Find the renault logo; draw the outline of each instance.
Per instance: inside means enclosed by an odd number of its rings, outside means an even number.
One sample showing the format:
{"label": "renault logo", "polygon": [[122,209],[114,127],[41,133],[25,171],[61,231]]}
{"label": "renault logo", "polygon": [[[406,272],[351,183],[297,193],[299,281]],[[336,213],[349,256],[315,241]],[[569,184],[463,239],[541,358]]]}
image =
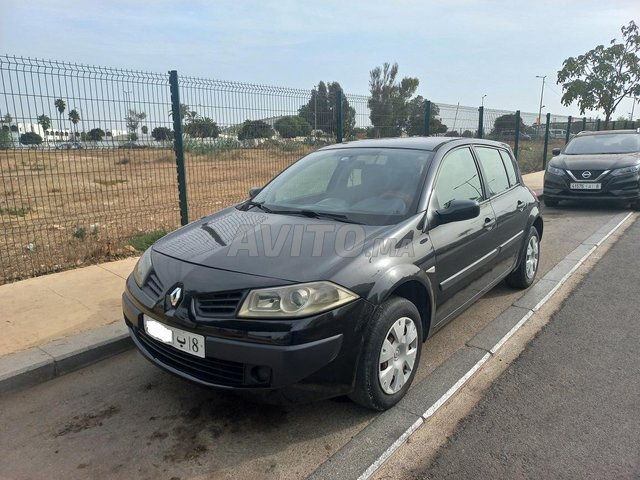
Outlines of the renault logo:
{"label": "renault logo", "polygon": [[173,308],[176,308],[177,306],[180,302],[182,298],[182,288],[180,287],[176,287],[169,295],[169,299],[170,303]]}
{"label": "renault logo", "polygon": [[590,171],[585,171],[582,173],[582,177],[585,179],[589,179],[592,175]]}

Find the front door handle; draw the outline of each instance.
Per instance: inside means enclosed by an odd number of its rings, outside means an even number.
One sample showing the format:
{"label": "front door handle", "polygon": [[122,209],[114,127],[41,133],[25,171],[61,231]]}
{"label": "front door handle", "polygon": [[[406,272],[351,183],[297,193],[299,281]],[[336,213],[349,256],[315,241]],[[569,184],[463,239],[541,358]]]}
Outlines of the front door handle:
{"label": "front door handle", "polygon": [[520,200],[517,203],[517,210],[522,211],[523,211],[526,205],[526,203]]}
{"label": "front door handle", "polygon": [[485,218],[485,221],[483,227],[485,229],[490,230],[496,225],[496,221],[495,218]]}

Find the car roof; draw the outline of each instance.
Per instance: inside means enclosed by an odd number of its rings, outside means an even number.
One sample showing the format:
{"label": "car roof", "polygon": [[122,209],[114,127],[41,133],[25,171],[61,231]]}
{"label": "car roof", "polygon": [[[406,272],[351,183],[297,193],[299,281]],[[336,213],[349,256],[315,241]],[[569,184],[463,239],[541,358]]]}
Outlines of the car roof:
{"label": "car roof", "polygon": [[403,137],[399,138],[366,139],[362,140],[350,141],[323,147],[320,151],[336,149],[357,148],[393,148],[416,149],[422,150],[435,151],[445,144],[475,144],[508,147],[507,143],[495,141],[463,137]]}
{"label": "car roof", "polygon": [[635,134],[640,133],[640,129],[627,129],[625,130],[614,130],[592,131],[582,131],[577,134],[577,136],[601,135],[616,134]]}

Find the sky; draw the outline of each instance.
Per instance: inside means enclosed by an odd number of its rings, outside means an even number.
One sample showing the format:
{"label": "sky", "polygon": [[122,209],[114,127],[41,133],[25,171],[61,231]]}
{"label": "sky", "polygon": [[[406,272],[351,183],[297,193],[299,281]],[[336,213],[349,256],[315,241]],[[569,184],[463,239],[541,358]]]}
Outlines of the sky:
{"label": "sky", "polygon": [[[640,23],[640,5],[637,0],[473,1],[468,0],[324,1],[289,0],[145,1],[0,0],[0,54],[4,54],[165,73],[172,68],[185,75],[232,81],[311,89],[319,80],[340,82],[346,94],[368,94],[369,70],[386,62],[399,63],[399,76],[417,77],[421,82],[416,93],[439,103],[479,106],[483,100],[486,108],[538,112],[542,82],[537,76],[546,75],[543,113],[579,116],[578,106],[561,106],[562,87],[556,84],[556,75],[566,57],[579,55],[602,43],[621,38],[620,28],[631,20]],[[632,100],[625,100],[613,116],[630,116]],[[640,117],[640,105],[636,104],[634,118]]]}

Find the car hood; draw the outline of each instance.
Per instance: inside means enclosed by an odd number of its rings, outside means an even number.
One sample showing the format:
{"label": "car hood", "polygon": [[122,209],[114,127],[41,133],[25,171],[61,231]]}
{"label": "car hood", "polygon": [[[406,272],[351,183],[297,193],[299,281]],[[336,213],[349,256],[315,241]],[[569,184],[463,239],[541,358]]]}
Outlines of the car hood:
{"label": "car hood", "polygon": [[625,153],[623,154],[582,155],[568,155],[562,154],[553,158],[550,162],[550,166],[563,169],[576,170],[609,170],[617,168],[621,168],[633,165],[640,161],[640,153]]}
{"label": "car hood", "polygon": [[186,262],[212,268],[296,282],[330,279],[356,256],[366,254],[378,238],[388,238],[398,230],[398,226],[371,226],[351,224],[328,220],[241,210],[231,207],[181,228],[154,243],[153,250],[164,255]]}

